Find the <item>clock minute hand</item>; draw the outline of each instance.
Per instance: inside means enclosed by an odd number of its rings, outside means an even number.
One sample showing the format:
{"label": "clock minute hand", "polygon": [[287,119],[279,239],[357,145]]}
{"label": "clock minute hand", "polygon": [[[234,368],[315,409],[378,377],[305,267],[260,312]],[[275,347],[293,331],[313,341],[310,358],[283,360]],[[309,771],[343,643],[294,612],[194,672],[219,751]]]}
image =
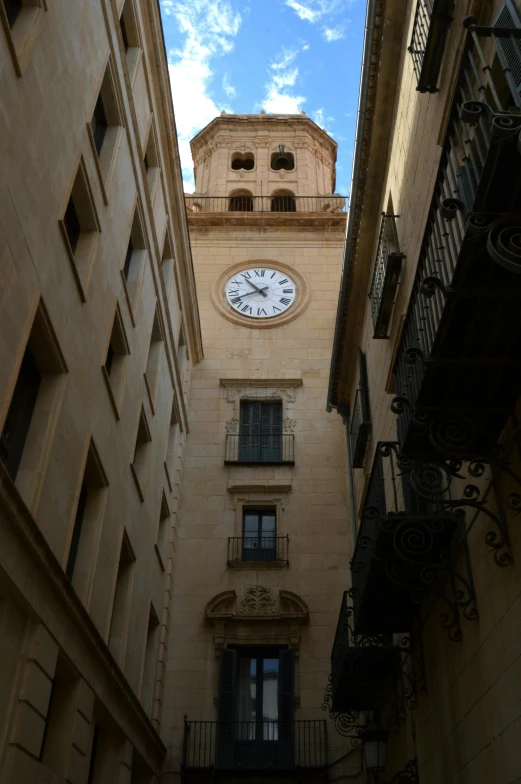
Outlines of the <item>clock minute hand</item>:
{"label": "clock minute hand", "polygon": [[266,287],[263,289],[258,288],[255,284],[250,281],[251,280],[246,279],[248,284],[252,286],[257,292],[262,294],[265,297],[267,297],[267,294],[265,292],[268,287]]}
{"label": "clock minute hand", "polygon": [[255,293],[257,293],[257,291],[265,296],[267,296],[267,295],[263,293],[270,287],[267,287],[267,286],[262,289],[257,289],[256,291],[245,293],[247,294],[240,295],[240,297],[241,299],[245,297],[253,295]]}

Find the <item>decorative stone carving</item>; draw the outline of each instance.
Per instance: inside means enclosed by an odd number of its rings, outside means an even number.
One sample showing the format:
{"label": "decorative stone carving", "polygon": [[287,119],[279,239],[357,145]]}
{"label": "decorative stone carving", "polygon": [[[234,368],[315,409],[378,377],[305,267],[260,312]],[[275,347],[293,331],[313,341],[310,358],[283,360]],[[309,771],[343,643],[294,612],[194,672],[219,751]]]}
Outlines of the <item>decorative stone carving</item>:
{"label": "decorative stone carving", "polygon": [[284,433],[293,433],[296,425],[296,420],[289,417],[285,417],[283,421],[283,427]]}
{"label": "decorative stone carving", "polygon": [[244,598],[238,607],[237,614],[245,616],[272,616],[277,614],[277,606],[271,594],[271,589],[268,587],[255,585],[251,586],[246,586]]}
{"label": "decorative stone carving", "polygon": [[226,433],[231,434],[236,434],[238,431],[239,424],[239,420],[237,417],[233,417],[232,419],[228,421],[225,425]]}
{"label": "decorative stone carving", "polygon": [[[307,605],[301,597],[291,591],[279,590],[278,597],[274,598],[271,587],[255,585],[247,585],[245,589],[244,597],[238,604],[236,590],[229,590],[219,593],[208,602],[205,608],[205,615],[208,621],[219,624],[223,621],[241,622],[259,620],[306,622],[309,617],[309,611]],[[295,635],[296,627],[292,624],[291,629]],[[220,632],[224,635],[224,629],[219,625]]]}

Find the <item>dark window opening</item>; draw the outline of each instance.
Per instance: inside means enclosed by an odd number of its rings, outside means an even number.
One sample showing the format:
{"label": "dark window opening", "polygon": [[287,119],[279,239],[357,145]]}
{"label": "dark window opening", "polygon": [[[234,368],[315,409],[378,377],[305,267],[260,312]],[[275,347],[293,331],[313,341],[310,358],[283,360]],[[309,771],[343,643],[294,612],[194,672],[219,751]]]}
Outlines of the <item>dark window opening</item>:
{"label": "dark window opening", "polygon": [[35,407],[42,379],[40,372],[30,350],[26,348],[5,422],[0,437],[0,458],[9,474],[14,481],[17,475]]}
{"label": "dark window opening", "polygon": [[81,227],[74,201],[71,195],[66,209],[63,220],[68,240],[73,254],[74,254],[77,248],[81,231]]}
{"label": "dark window opening", "polygon": [[282,402],[242,402],[240,409],[239,452],[239,461],[246,462],[282,462]]}
{"label": "dark window opening", "polygon": [[82,530],[87,502],[88,491],[84,481],[82,484],[76,512],[74,526],[66,569],[66,576],[71,582],[74,572]]}
{"label": "dark window opening", "polygon": [[144,160],[144,164],[146,173],[148,173],[149,167],[150,169],[149,162],[148,155],[149,154],[145,153]]}
{"label": "dark window opening", "polygon": [[276,514],[274,509],[268,510],[260,510],[245,509],[243,517],[243,561],[276,561]]}
{"label": "dark window opening", "polygon": [[132,240],[133,239],[129,238],[129,242],[127,248],[123,270],[125,280],[129,281],[128,279],[133,251],[133,247]]}
{"label": "dark window opening", "polygon": [[294,659],[292,650],[274,647],[226,649],[221,654],[220,688],[218,708],[217,767],[223,768],[246,767],[252,768],[291,767],[294,761]]}
{"label": "dark window opening", "polygon": [[252,153],[246,153],[245,155],[239,154],[234,154],[232,158],[231,167],[234,171],[243,170],[250,171],[254,169],[255,163],[254,157]]}
{"label": "dark window opening", "polygon": [[275,194],[271,200],[271,212],[296,212],[296,200],[294,195],[290,193],[282,193],[280,194]]}
{"label": "dark window opening", "polygon": [[92,132],[94,138],[95,146],[98,156],[100,155],[108,125],[105,109],[101,93],[101,91],[97,99],[93,115],[90,123]]}
{"label": "dark window opening", "polygon": [[105,363],[106,374],[110,376],[111,371],[115,354],[114,349],[112,345],[112,337],[108,347],[107,352]]}
{"label": "dark window opening", "polygon": [[124,15],[122,12],[120,19],[120,25],[124,46],[125,52],[128,52],[129,47],[129,42]]}
{"label": "dark window opening", "polygon": [[243,194],[237,194],[230,197],[229,204],[229,211],[235,211],[244,212],[242,211],[252,212],[254,207],[252,194],[245,193]]}
{"label": "dark window opening", "polygon": [[3,0],[3,3],[5,10],[9,27],[12,29],[22,9],[22,0]]}
{"label": "dark window opening", "polygon": [[283,170],[289,171],[293,170],[295,166],[293,154],[285,151],[285,145],[279,145],[279,151],[271,156],[271,168],[276,171]]}
{"label": "dark window opening", "polygon": [[94,780],[94,775],[96,764],[97,754],[99,735],[100,729],[98,725],[95,725],[93,734],[93,738],[92,742],[87,784],[93,784]]}

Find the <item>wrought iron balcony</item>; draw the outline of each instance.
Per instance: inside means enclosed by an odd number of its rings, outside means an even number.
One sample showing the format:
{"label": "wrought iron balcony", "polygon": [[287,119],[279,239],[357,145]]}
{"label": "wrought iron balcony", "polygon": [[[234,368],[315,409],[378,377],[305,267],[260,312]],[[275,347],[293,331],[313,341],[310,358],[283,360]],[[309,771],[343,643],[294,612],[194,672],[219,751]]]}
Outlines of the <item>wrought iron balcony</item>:
{"label": "wrought iron balcony", "polygon": [[379,442],[377,446],[361,521],[351,565],[355,618],[354,630],[356,634],[375,635],[408,632],[422,602],[434,586],[440,584],[451,563],[451,544],[458,527],[458,520],[443,504],[428,499],[439,497],[432,492],[439,489],[443,482],[444,473],[435,464],[413,465],[401,460],[395,443]]}
{"label": "wrought iron balcony", "polygon": [[245,563],[257,562],[270,563],[277,563],[281,565],[288,565],[288,553],[289,541],[287,535],[278,537],[266,535],[266,536],[228,537],[228,565],[234,565]]}
{"label": "wrought iron balcony", "polygon": [[330,707],[331,711],[345,713],[375,710],[383,705],[396,679],[400,669],[400,648],[393,644],[392,635],[363,636],[355,634],[353,630],[353,608],[348,606],[347,599],[348,594],[344,591],[331,656],[331,696]]}
{"label": "wrought iron balcony", "polygon": [[372,426],[370,414],[369,403],[368,390],[360,387],[356,392],[351,421],[350,432],[352,463],[353,467],[358,468],[363,467],[368,442]]}
{"label": "wrought iron balcony", "polygon": [[465,20],[468,29],[440,163],[402,337],[394,368],[396,397],[391,407],[399,417],[398,432],[403,452],[413,457],[489,455],[521,391],[521,172],[521,99],[518,80],[521,72],[521,29],[475,27],[472,18]]}
{"label": "wrought iron balcony", "polygon": [[294,464],[294,434],[268,433],[269,434],[255,435],[227,434],[225,445],[225,464]]}
{"label": "wrought iron balcony", "polygon": [[250,721],[224,723],[215,721],[184,721],[183,771],[224,770],[239,771],[243,774],[267,770],[271,771],[297,769],[301,772],[326,768],[327,762],[326,720],[302,720],[289,722],[269,721],[256,722]]}
{"label": "wrought iron balcony", "polygon": [[418,0],[416,10],[411,43],[408,50],[413,56],[414,68],[418,83],[417,88],[418,92],[436,92],[439,75],[443,59],[448,32],[453,18],[455,4],[453,0]]}
{"label": "wrought iron balcony", "polygon": [[373,338],[387,338],[389,326],[402,267],[404,254],[400,252],[397,233],[395,216],[382,213],[382,221],[370,294],[369,293],[374,330]]}
{"label": "wrought iron balcony", "polygon": [[189,214],[202,213],[224,213],[228,212],[251,213],[285,213],[289,212],[310,213],[341,213],[347,210],[347,198],[338,194],[322,196],[297,196],[283,193],[270,196],[259,196],[240,194],[222,197],[208,196],[185,196],[186,207]]}

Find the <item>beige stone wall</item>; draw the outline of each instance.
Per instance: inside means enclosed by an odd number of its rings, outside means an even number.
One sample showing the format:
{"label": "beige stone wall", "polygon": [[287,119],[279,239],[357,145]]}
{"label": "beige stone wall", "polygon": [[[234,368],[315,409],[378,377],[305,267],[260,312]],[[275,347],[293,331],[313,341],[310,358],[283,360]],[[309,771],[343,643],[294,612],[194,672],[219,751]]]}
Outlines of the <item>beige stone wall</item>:
{"label": "beige stone wall", "polygon": [[[271,115],[224,115],[215,120],[195,138],[192,144],[195,165],[196,193],[207,196],[222,197],[241,189],[249,190],[255,196],[269,196],[277,190],[288,190],[300,196],[314,196],[333,193],[337,144],[305,116]],[[272,154],[278,153],[279,145],[284,145],[286,150],[294,156],[295,168],[290,171],[276,171],[271,168]],[[235,154],[253,154],[254,167],[251,171],[232,171],[231,164]]]}
{"label": "beige stone wall", "polygon": [[[4,782],[86,782],[96,724],[100,726],[97,781],[146,781],[159,768],[165,751],[157,732],[161,717],[162,687],[184,442],[188,431],[187,404],[192,363],[202,354],[177,148],[172,145],[175,132],[158,6],[142,0],[71,3],[65,1],[25,4],[12,29],[0,3],[0,100],[1,106],[0,163],[0,425],[3,429],[28,339],[43,379],[15,482],[0,463],[0,661],[2,705],[0,720],[0,779]],[[72,253],[61,224],[79,167],[82,184],[76,203],[82,231],[76,253]],[[87,469],[89,493],[72,584],[65,577],[80,490]],[[117,632],[109,639],[123,536],[133,557],[120,598]],[[89,125],[102,84],[108,126],[99,159]],[[120,315],[120,342],[129,352],[115,358],[119,370],[108,378],[104,369],[116,306]],[[133,456],[141,409],[150,435],[138,466]],[[122,272],[131,229],[135,248],[127,283]],[[126,54],[118,18],[123,8],[130,47]],[[159,625],[148,634],[150,607]],[[149,353],[154,322],[158,323],[153,352]],[[186,346],[178,347],[181,322]],[[39,761],[46,726],[45,751]]]}
{"label": "beige stone wall", "polygon": [[[256,228],[254,215],[239,226],[225,218],[220,225],[202,226],[200,220],[191,219],[191,235],[206,357],[194,370],[189,414],[190,432],[186,446],[182,509],[179,527],[165,698],[165,733],[173,731],[172,768],[179,769],[184,713],[192,720],[216,720],[219,655],[222,644],[290,641],[288,623],[251,621],[221,626],[205,621],[205,607],[211,599],[225,590],[235,590],[240,603],[248,585],[268,587],[276,600],[280,589],[297,593],[309,607],[309,622],[294,632],[293,642],[298,650],[296,719],[327,719],[321,708],[330,669],[329,660],[341,596],[346,584],[350,551],[346,504],[345,437],[341,418],[327,415],[325,403],[344,228],[342,216],[331,229],[324,214],[314,227],[300,227],[290,215],[271,218]],[[210,297],[222,272],[241,262],[247,267],[282,263],[298,271],[309,284],[310,304],[301,316],[277,328],[250,328],[233,323],[218,313]],[[238,416],[240,399],[255,394],[283,399],[284,417],[294,420],[295,466],[264,466],[224,465],[225,437],[232,419]],[[289,536],[289,568],[229,568],[227,564],[228,537],[242,536],[242,506],[254,503],[277,507],[277,534]],[[330,732],[331,759],[345,751],[345,742]]]}
{"label": "beige stone wall", "polygon": [[[408,713],[403,726],[393,730],[389,742],[389,774],[401,768],[410,759],[417,755],[421,784],[498,781],[513,782],[521,780],[518,740],[521,723],[521,704],[517,700],[521,651],[519,639],[520,574],[518,564],[521,553],[517,519],[511,511],[507,513],[514,563],[499,569],[485,541],[485,533],[494,526],[482,515],[478,518],[468,538],[479,620],[472,623],[462,618],[462,642],[452,642],[439,623],[444,604],[435,602],[417,635],[423,645],[427,692],[418,699],[417,710]],[[392,138],[387,154],[386,175],[380,197],[380,211],[386,211],[391,196],[396,218],[400,249],[406,256],[392,316],[389,340],[374,340],[371,313],[367,304],[358,328],[356,341],[366,353],[372,421],[372,434],[363,469],[355,469],[355,502],[358,515],[362,508],[377,441],[396,440],[396,417],[389,408],[393,396],[392,367],[412,286],[439,161],[442,140],[451,98],[455,67],[465,33],[461,24],[464,17],[474,12],[482,25],[491,23],[502,3],[457,3],[443,62],[438,94],[421,96],[416,90],[416,79],[408,50],[416,3],[408,3],[402,35],[399,84],[392,110]],[[378,241],[379,221],[364,229],[363,242],[373,243],[373,254],[357,257],[356,263],[367,264],[372,271]],[[349,381],[351,402],[359,385],[354,356]],[[466,560],[463,554],[455,567],[464,573]]]}

